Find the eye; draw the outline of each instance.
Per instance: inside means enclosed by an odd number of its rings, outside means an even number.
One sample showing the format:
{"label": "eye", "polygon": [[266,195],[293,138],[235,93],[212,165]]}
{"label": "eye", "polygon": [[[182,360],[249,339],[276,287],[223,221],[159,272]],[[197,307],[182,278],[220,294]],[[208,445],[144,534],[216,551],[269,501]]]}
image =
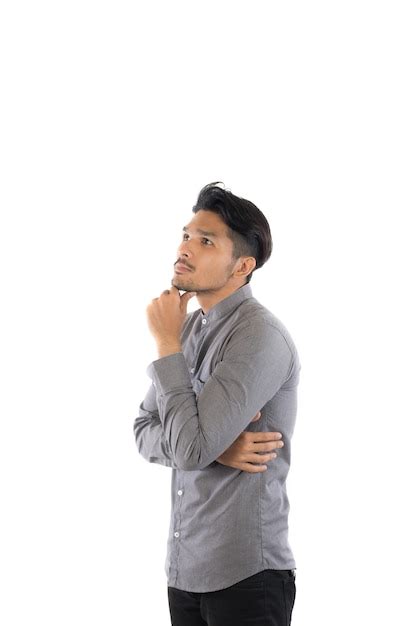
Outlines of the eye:
{"label": "eye", "polygon": [[[207,238],[206,237],[202,237],[202,242],[205,242],[204,245],[213,245],[213,242]],[[183,233],[182,238],[183,242],[186,238],[187,237],[189,237],[188,233]]]}

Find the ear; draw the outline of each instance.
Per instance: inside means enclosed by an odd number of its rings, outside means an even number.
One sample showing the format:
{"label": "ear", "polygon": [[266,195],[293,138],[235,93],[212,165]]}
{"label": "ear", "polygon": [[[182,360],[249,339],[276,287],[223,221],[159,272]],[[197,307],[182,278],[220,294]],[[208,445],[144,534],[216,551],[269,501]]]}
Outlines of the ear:
{"label": "ear", "polygon": [[255,268],[256,266],[256,259],[253,257],[241,257],[241,261],[236,271],[235,272],[236,275],[241,277],[249,275]]}

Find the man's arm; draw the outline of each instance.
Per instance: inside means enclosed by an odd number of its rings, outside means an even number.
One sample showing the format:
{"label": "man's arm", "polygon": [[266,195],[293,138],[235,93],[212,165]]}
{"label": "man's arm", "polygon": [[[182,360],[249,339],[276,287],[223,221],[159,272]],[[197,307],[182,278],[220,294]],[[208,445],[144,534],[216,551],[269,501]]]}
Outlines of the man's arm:
{"label": "man's arm", "polygon": [[[177,469],[165,438],[158,412],[156,401],[155,386],[151,385],[145,398],[139,408],[139,416],[135,418],[133,427],[137,448],[141,455],[150,463],[156,463]],[[278,439],[275,432],[242,432],[227,450],[222,453],[216,461],[226,466],[243,471],[254,473],[265,470],[266,466],[260,466],[261,463],[266,463],[272,459],[271,452],[284,445]],[[262,416],[260,411],[251,421],[257,421]],[[264,455],[259,457],[258,449],[262,449]]]}
{"label": "man's arm", "polygon": [[139,452],[149,463],[156,463],[177,469],[177,466],[174,461],[165,438],[157,408],[155,388],[152,383],[145,398],[141,403],[139,407],[139,415],[135,418],[133,427],[136,444]]}
{"label": "man's arm", "polygon": [[193,390],[189,372],[183,353],[179,352],[160,358],[149,365],[147,371],[156,387],[156,399],[164,438],[172,454],[173,460],[180,469],[195,470],[207,467],[229,447],[245,429],[259,410],[271,399],[290,375],[294,364],[293,355],[284,337],[277,328],[260,319],[236,331],[229,341],[222,359],[216,366],[197,398]]}

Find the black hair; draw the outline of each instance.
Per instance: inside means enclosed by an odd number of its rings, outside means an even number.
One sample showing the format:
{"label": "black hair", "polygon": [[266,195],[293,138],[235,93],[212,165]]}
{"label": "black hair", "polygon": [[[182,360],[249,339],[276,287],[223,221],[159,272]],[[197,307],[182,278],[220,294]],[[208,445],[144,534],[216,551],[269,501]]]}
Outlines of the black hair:
{"label": "black hair", "polygon": [[[233,243],[233,256],[235,260],[242,256],[253,256],[257,262],[254,270],[260,268],[270,258],[272,251],[272,237],[268,221],[262,212],[250,201],[232,194],[230,190],[216,186],[223,183],[219,181],[204,186],[199,193],[197,201],[192,210],[195,214],[200,210],[206,210],[211,211],[219,215],[228,228],[228,235]],[[251,281],[252,272],[246,278],[246,285]]]}

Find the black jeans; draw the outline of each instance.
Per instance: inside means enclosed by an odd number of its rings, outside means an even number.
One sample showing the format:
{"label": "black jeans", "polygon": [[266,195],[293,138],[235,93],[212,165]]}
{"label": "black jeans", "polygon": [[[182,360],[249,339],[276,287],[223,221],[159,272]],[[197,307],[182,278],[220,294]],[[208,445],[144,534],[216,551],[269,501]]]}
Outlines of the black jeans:
{"label": "black jeans", "polygon": [[292,612],[295,600],[296,590],[294,570],[278,570],[266,569],[227,588],[212,592],[189,592],[177,589],[173,587],[168,587],[168,597],[172,626],[243,626],[247,624],[253,626],[290,626]]}

